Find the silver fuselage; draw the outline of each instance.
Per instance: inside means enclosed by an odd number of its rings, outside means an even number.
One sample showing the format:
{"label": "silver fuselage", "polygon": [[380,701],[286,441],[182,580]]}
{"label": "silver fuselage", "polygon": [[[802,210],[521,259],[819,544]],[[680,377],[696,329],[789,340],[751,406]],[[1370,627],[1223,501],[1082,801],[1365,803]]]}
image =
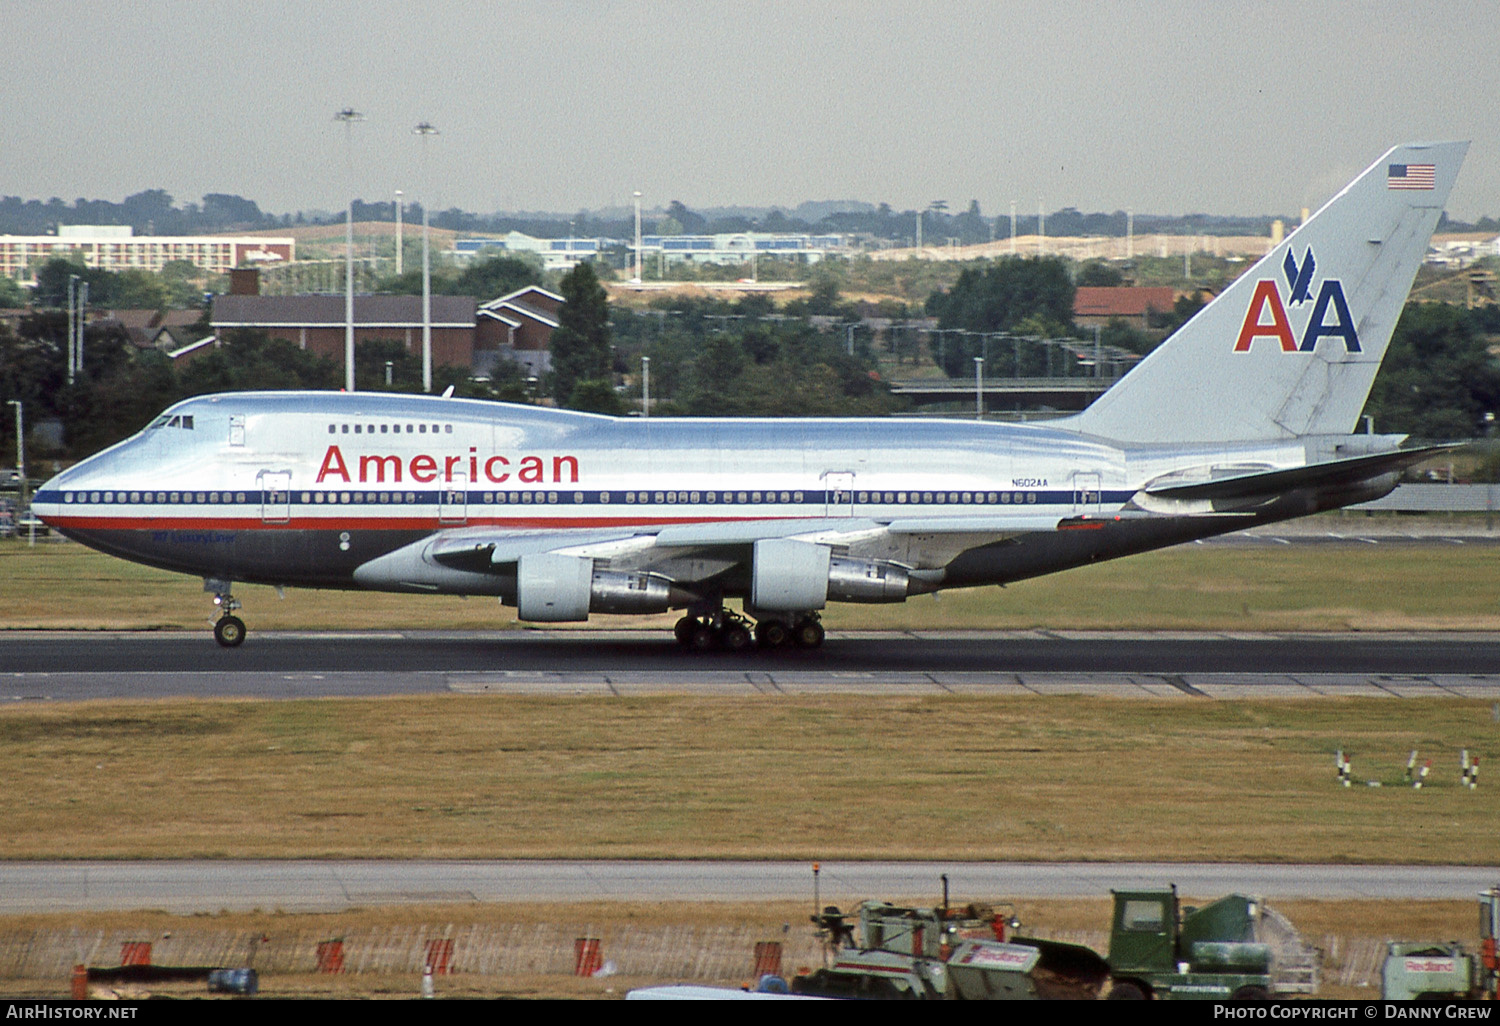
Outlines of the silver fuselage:
{"label": "silver fuselage", "polygon": [[[435,536],[534,534],[548,546],[645,534],[673,525],[787,521],[821,525],[852,556],[890,560],[926,574],[936,588],[994,584],[1308,512],[1337,503],[1298,495],[1248,514],[1132,517],[1143,485],[1229,466],[1266,469],[1303,466],[1307,458],[1302,442],[1127,447],[1052,426],[923,419],[625,419],[476,401],[371,393],[235,393],[194,398],[175,405],[147,429],[59,474],[36,495],[36,513],[69,537],[125,558],[211,579],[322,587],[508,595],[505,575],[466,572],[415,557],[391,568],[391,556]],[[996,528],[997,521],[1100,514],[1094,529],[1022,537]],[[670,565],[652,568],[685,583],[723,571],[676,552]],[[645,565],[637,545],[602,550],[600,562],[627,568]],[[892,521],[920,524],[925,517],[943,523],[942,532],[886,532]],[[732,575],[724,579],[723,594],[740,593]]]}

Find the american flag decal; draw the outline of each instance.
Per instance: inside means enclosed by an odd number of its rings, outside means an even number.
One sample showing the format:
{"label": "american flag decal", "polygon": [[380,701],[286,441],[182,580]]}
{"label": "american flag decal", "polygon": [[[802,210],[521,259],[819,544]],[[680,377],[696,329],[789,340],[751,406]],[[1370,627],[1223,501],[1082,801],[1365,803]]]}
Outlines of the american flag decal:
{"label": "american flag decal", "polygon": [[1435,164],[1391,164],[1388,168],[1387,180],[1389,189],[1432,190],[1435,185]]}

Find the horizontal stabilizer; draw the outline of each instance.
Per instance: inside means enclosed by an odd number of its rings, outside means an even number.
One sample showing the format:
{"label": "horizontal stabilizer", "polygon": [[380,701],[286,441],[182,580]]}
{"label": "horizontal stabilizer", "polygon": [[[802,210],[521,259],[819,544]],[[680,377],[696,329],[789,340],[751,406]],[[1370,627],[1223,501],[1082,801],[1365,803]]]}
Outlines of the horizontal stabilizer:
{"label": "horizontal stabilizer", "polygon": [[1289,469],[1247,474],[1188,484],[1175,484],[1161,489],[1148,487],[1144,490],[1153,497],[1178,500],[1238,500],[1278,494],[1299,488],[1353,484],[1403,469],[1437,453],[1449,450],[1454,446],[1440,445],[1374,454]]}

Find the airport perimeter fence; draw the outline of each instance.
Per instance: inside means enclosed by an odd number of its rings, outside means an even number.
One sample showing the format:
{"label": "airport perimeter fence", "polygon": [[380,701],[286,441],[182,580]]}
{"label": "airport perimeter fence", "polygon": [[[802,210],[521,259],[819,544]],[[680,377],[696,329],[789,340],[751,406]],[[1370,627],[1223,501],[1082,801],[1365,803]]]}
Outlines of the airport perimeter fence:
{"label": "airport perimeter fence", "polygon": [[34,980],[67,979],[74,966],[111,967],[138,959],[144,944],[149,944],[149,964],[164,966],[254,967],[260,974],[311,974],[336,970],[347,974],[420,973],[433,960],[436,973],[494,975],[576,975],[579,938],[598,938],[598,964],[604,973],[678,981],[746,981],[754,971],[756,943],[772,939],[782,943],[783,973],[822,964],[817,941],[804,930],[769,937],[764,930],[740,926],[631,926],[603,931],[587,925],[474,925],[374,927],[337,932],[301,930],[286,932],[185,929],[154,935],[147,931],[45,929],[0,931],[0,979]]}
{"label": "airport perimeter fence", "polygon": [[[420,974],[430,960],[447,961],[434,967],[440,973],[489,975],[576,975],[579,938],[599,938],[598,963],[605,972],[631,977],[690,982],[750,980],[754,969],[756,944],[772,938],[782,944],[783,975],[822,964],[818,941],[801,928],[770,938],[764,930],[740,926],[632,926],[600,931],[588,925],[476,925],[374,927],[338,932],[300,930],[286,933],[188,929],[153,935],[144,931],[43,929],[0,931],[0,980],[67,980],[75,964],[101,967],[118,965],[139,956],[144,943],[150,946],[149,961],[158,966],[254,967],[261,974],[314,974],[334,967],[347,974]],[[1328,934],[1320,942],[1322,983],[1345,987],[1378,987],[1386,939]],[[1034,935],[1106,951],[1109,937],[1104,931],[1036,931]],[[330,941],[341,944],[336,964],[328,958]]]}

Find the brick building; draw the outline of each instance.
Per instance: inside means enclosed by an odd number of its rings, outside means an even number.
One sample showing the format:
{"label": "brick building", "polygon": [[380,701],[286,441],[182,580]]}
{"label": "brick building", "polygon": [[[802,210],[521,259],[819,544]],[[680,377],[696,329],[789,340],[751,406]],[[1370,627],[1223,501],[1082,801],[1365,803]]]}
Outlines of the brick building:
{"label": "brick building", "polygon": [[[209,321],[216,336],[233,329],[258,329],[341,364],[344,356],[346,323],[344,296],[333,295],[294,295],[290,296],[230,295],[215,297]],[[401,341],[408,352],[421,355],[423,330],[422,297],[399,295],[358,295],[354,297],[354,343],[378,340]],[[431,296],[432,353],[434,365],[475,366],[477,302],[473,297]]]}

